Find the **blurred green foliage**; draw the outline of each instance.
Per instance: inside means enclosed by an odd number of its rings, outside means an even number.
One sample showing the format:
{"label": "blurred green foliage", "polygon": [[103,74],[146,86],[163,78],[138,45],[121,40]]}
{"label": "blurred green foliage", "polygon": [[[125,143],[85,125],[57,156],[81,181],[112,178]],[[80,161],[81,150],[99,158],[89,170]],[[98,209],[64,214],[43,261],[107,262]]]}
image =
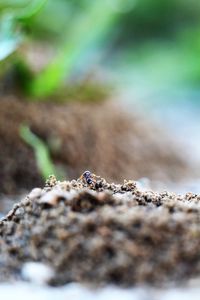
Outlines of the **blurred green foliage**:
{"label": "blurred green foliage", "polygon": [[85,55],[85,52],[90,51],[101,39],[112,25],[116,15],[113,11],[112,7],[106,4],[107,0],[100,1],[93,1],[87,9],[87,13],[80,13],[79,18],[74,20],[67,35],[66,40],[63,44],[57,56],[56,57],[35,80],[31,83],[30,88],[31,94],[39,97],[49,95],[56,89],[64,77],[68,79],[74,67],[79,61],[81,57]]}
{"label": "blurred green foliage", "polygon": [[[74,92],[74,83],[81,85],[94,65],[98,63],[104,66],[121,65],[126,65],[135,72],[145,74],[150,81],[158,80],[157,85],[164,81],[174,84],[200,85],[200,61],[199,57],[200,43],[199,35],[200,31],[200,3],[195,0],[170,0],[166,1],[154,0],[103,0],[99,1],[85,0],[0,0],[0,53],[1,75],[4,71],[5,60],[7,67],[8,61],[18,69],[21,78],[20,82],[25,91],[35,99],[45,98],[58,93],[67,82],[68,89],[71,84]],[[54,54],[51,60],[47,62],[43,68],[36,72],[33,71],[32,65],[27,63],[24,54],[24,45],[33,46],[38,43],[52,49]]]}
{"label": "blurred green foliage", "polygon": [[31,1],[25,0],[1,0],[0,5],[0,61],[5,59],[14,52],[15,52],[25,38],[25,34],[23,30],[26,22],[38,12],[47,1],[48,0],[35,0]]}

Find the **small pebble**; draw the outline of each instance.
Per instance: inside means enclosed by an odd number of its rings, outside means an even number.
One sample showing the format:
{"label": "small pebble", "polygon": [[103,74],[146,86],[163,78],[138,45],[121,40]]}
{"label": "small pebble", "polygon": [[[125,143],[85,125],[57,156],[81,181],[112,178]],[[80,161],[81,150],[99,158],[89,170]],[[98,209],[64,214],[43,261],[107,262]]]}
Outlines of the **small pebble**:
{"label": "small pebble", "polygon": [[48,283],[52,278],[54,275],[52,268],[42,263],[36,262],[28,262],[24,264],[21,271],[23,279],[31,282],[36,284],[40,284],[40,285]]}

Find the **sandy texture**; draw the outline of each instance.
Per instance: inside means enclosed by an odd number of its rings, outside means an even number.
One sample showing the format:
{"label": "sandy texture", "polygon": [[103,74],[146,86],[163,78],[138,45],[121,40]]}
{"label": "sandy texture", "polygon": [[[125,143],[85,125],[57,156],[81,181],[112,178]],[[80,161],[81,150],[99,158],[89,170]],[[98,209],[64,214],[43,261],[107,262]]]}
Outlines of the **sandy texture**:
{"label": "sandy texture", "polygon": [[199,251],[200,239],[200,196],[189,193],[183,196],[167,193],[143,192],[137,189],[135,182],[125,181],[123,185],[110,184],[100,177],[91,175],[92,183],[88,185],[84,177],[71,181],[57,182],[53,176],[48,180],[44,189],[34,189],[25,199],[18,203],[0,223],[0,263],[1,267],[0,280],[21,279],[21,270],[24,263],[31,261],[41,262],[54,270],[54,275],[49,282],[54,285],[60,285],[70,282],[77,282],[95,284],[113,283],[128,286],[140,283],[149,283],[159,285],[169,282],[181,282],[200,274],[200,255]]}

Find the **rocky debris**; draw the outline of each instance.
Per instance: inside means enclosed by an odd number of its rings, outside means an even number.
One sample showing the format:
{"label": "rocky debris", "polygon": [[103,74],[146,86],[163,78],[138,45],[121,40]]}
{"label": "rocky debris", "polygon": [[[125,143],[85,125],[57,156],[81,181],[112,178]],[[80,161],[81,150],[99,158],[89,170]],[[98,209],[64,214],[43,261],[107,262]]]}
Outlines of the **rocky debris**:
{"label": "rocky debris", "polygon": [[23,279],[23,268],[24,264],[35,262],[43,264],[52,270],[52,276],[48,284],[55,285],[60,285],[72,282],[86,283],[98,285],[112,283],[127,286],[144,283],[160,285],[170,282],[181,282],[200,275],[200,195],[189,193],[182,195],[178,195],[166,192],[158,193],[151,191],[140,191],[134,182],[125,180],[122,185],[111,183],[96,175],[90,174],[90,185],[83,175],[77,180],[59,182],[52,175],[43,189],[35,189],[24,199],[15,205],[11,211],[0,221],[0,264],[1,268],[0,281]]}

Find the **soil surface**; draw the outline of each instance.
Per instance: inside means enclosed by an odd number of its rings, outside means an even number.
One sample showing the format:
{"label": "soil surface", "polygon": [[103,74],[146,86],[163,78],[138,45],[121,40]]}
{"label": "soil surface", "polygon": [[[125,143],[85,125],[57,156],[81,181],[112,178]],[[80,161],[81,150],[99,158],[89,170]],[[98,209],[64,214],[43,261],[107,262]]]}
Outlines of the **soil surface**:
{"label": "soil surface", "polygon": [[182,196],[166,192],[160,193],[149,191],[139,191],[134,181],[125,181],[122,185],[109,183],[104,179],[92,174],[85,177],[81,177],[77,180],[58,182],[54,176],[50,177],[43,189],[36,188],[24,199],[16,205],[0,223],[0,263],[1,267],[0,280],[3,281],[17,279],[22,279],[22,269],[25,262],[40,262],[54,270],[48,282],[53,285],[60,285],[71,282],[75,282],[95,284],[103,284],[112,283],[124,286],[131,286],[136,284],[147,283],[161,285],[170,282],[183,282],[200,274],[200,195],[189,193]]}
{"label": "soil surface", "polygon": [[183,149],[178,149],[176,143],[164,133],[153,125],[145,118],[139,117],[135,114],[129,114],[118,104],[111,101],[83,103],[72,102],[63,104],[54,102],[30,102],[11,96],[1,96],[0,101],[0,178],[1,182],[0,193],[13,194],[19,193],[23,189],[30,189],[34,186],[41,186],[43,182],[37,166],[33,149],[22,140],[19,134],[20,124],[26,124],[48,146],[52,160],[56,166],[61,166],[67,179],[77,178],[85,169],[90,169],[94,172],[103,176],[112,181],[119,182],[126,178],[132,178],[137,179],[143,177],[163,181],[171,180],[175,181],[190,174],[191,170],[185,158]]}

